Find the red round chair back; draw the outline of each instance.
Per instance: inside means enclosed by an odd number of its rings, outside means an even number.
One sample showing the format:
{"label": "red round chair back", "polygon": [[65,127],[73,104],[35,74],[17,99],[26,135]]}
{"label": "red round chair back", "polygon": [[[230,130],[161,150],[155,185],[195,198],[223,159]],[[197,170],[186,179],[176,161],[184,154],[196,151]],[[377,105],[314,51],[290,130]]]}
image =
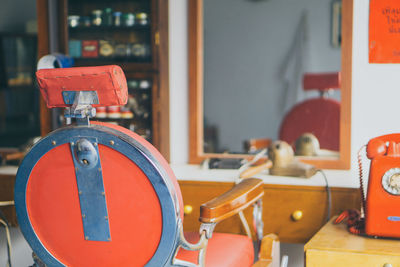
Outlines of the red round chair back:
{"label": "red round chair back", "polygon": [[[178,234],[178,226],[183,218],[183,201],[177,181],[167,162],[152,145],[136,134],[122,127],[104,123],[94,123],[88,127],[68,127],[55,131],[35,145],[25,158],[18,171],[15,189],[15,199],[18,219],[22,232],[33,250],[47,266],[143,266],[147,264],[154,266],[162,266],[172,257],[177,246]],[[77,162],[78,153],[75,147],[84,139],[89,141],[98,153],[99,160],[93,169]]]}
{"label": "red round chair back", "polygon": [[307,132],[314,134],[318,138],[321,148],[330,150],[339,151],[340,119],[340,103],[332,99],[319,98],[307,100],[293,107],[284,118],[280,128],[279,138],[293,145],[298,137]]}

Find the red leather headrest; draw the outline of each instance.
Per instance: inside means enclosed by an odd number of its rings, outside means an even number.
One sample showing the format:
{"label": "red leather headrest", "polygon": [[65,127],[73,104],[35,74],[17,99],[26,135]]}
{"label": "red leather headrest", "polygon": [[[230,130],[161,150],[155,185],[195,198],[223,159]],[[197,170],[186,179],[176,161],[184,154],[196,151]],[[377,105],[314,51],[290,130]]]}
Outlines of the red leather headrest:
{"label": "red leather headrest", "polygon": [[323,91],[333,89],[340,89],[341,85],[341,77],[340,72],[334,72],[330,73],[306,73],[303,78],[303,86],[304,90],[316,90]]}
{"label": "red leather headrest", "polygon": [[73,94],[78,91],[91,91],[96,92],[98,99],[98,103],[91,105],[95,107],[100,106],[125,105],[128,98],[126,78],[121,68],[116,65],[110,65],[106,66],[84,67],[49,69],[42,69],[37,71],[36,74],[37,80],[43,97],[46,103],[48,108],[57,107],[68,107],[72,105],[71,101],[67,103],[65,101],[65,95],[70,93]]}

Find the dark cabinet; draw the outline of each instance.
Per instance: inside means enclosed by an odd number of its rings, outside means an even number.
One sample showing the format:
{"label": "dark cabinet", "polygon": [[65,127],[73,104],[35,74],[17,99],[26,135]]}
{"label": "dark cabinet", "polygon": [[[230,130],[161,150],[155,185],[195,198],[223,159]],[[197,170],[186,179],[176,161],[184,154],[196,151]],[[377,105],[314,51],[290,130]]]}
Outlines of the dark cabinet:
{"label": "dark cabinet", "polygon": [[19,34],[13,33],[0,33],[0,147],[19,147],[27,142],[31,138],[40,135],[39,122],[39,117],[38,92],[34,84],[34,73],[36,66],[36,46],[37,40],[36,35],[23,33]]}
{"label": "dark cabinet", "polygon": [[[39,57],[56,51],[67,54],[74,59],[74,66],[90,66],[115,64],[121,66],[127,76],[129,99],[127,105],[122,107],[110,107],[97,109],[96,120],[114,123],[127,128],[144,137],[159,149],[164,156],[169,160],[169,100],[168,77],[168,1],[156,0],[62,0],[55,1],[44,0],[37,0],[38,5],[39,49]],[[55,127],[50,111],[41,103],[41,131],[44,135]]]}

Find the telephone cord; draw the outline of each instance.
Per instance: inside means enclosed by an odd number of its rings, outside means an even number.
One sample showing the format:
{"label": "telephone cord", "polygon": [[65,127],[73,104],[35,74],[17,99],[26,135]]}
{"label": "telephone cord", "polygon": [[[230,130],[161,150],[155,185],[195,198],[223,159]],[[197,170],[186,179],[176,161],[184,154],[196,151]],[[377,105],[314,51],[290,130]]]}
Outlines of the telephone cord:
{"label": "telephone cord", "polygon": [[361,217],[364,217],[366,210],[366,205],[364,189],[363,177],[362,160],[361,155],[361,151],[367,146],[365,145],[359,149],[357,156],[359,171],[359,181],[360,185],[361,203]]}
{"label": "telephone cord", "polygon": [[327,205],[328,203],[327,212],[327,216],[326,221],[328,222],[330,219],[331,210],[332,206],[331,191],[326,175],[321,169],[317,169],[317,172],[320,172],[323,177],[325,181],[326,187],[325,185],[327,196]]}

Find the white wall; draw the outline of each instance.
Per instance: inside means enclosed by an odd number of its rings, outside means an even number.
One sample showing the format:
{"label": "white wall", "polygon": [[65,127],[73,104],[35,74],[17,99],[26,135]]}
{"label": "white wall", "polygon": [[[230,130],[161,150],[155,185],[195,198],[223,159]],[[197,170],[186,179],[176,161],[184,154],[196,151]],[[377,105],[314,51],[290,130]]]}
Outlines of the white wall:
{"label": "white wall", "polygon": [[356,169],[356,161],[355,161],[357,150],[371,138],[383,134],[400,132],[400,122],[398,118],[397,119],[400,95],[400,64],[368,64],[368,22],[369,8],[368,1],[362,0],[355,0],[354,9],[353,46],[353,72],[352,101],[352,158],[354,159],[352,163],[352,169]]}
{"label": "white wall", "polygon": [[188,160],[188,102],[188,82],[187,37],[188,28],[187,21],[187,0],[173,0],[169,2],[169,58],[170,104],[170,132],[171,162],[178,163],[186,163]]}

